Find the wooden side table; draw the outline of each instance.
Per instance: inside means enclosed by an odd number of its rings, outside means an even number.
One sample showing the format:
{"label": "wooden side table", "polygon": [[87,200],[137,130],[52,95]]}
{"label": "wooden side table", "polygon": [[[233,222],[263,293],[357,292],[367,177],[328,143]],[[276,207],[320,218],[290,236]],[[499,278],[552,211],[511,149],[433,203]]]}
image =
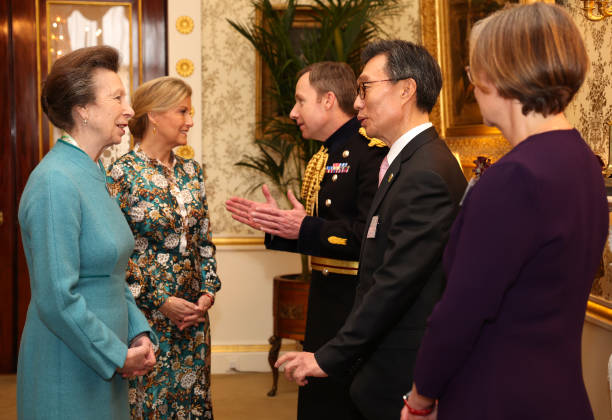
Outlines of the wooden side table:
{"label": "wooden side table", "polygon": [[274,277],[273,300],[273,335],[268,339],[271,346],[268,357],[268,360],[272,370],[273,378],[273,385],[271,390],[266,394],[269,396],[275,396],[277,391],[278,379],[278,369],[274,367],[279,355],[282,339],[283,338],[293,339],[302,342],[304,339],[308,306],[309,282],[301,279],[299,274],[294,274],[290,275],[283,275]]}

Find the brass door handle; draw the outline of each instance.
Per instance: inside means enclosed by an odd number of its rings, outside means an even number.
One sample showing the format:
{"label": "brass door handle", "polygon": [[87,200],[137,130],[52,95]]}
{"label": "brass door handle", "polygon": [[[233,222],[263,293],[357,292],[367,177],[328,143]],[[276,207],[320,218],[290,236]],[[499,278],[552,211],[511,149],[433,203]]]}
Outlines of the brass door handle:
{"label": "brass door handle", "polygon": [[3,223],[3,213],[4,212],[0,211],[0,227]]}

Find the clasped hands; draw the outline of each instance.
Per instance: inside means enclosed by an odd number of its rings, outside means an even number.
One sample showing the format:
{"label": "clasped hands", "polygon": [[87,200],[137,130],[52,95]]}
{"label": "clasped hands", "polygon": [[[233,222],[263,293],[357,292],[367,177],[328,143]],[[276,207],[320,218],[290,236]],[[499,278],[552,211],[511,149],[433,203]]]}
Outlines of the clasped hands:
{"label": "clasped hands", "polygon": [[265,203],[260,203],[239,197],[232,197],[226,201],[226,209],[231,213],[232,218],[255,229],[260,230],[269,234],[282,237],[286,239],[297,239],[299,235],[299,230],[306,213],[304,208],[291,191],[288,191],[287,196],[289,201],[294,208],[290,210],[281,210],[274,199],[271,195],[268,186],[264,184],[262,187],[262,191],[265,198]]}
{"label": "clasped hands", "polygon": [[117,369],[117,372],[124,378],[144,375],[150,371],[155,366],[156,360],[153,346],[147,334],[142,334],[133,339],[128,349],[126,359],[123,367]]}
{"label": "clasped hands", "polygon": [[184,299],[173,296],[171,296],[160,306],[159,310],[175,324],[181,331],[188,327],[196,325],[204,321],[204,316],[206,312],[212,305],[213,301],[211,296],[207,294],[202,294],[198,300],[197,305]]}
{"label": "clasped hands", "polygon": [[306,377],[327,377],[328,375],[321,369],[314,356],[314,353],[306,352],[288,352],[279,358],[275,364],[275,368],[279,368],[284,364],[284,375],[287,380],[296,382],[298,385],[303,386],[308,383]]}

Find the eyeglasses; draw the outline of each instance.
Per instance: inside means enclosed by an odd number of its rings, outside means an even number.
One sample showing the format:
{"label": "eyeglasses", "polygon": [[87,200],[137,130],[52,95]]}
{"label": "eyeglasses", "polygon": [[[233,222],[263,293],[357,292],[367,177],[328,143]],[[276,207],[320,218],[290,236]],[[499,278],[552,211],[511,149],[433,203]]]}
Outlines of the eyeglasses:
{"label": "eyeglasses", "polygon": [[372,81],[358,82],[357,87],[357,92],[359,96],[362,100],[364,100],[366,95],[366,91],[367,85],[375,83],[388,82],[396,82],[400,80],[404,80],[409,78],[407,77],[405,78],[388,79],[382,80]]}
{"label": "eyeglasses", "polygon": [[468,79],[471,84],[473,84],[472,75],[471,76],[470,66],[468,65],[469,66],[465,66],[465,71],[467,75]]}

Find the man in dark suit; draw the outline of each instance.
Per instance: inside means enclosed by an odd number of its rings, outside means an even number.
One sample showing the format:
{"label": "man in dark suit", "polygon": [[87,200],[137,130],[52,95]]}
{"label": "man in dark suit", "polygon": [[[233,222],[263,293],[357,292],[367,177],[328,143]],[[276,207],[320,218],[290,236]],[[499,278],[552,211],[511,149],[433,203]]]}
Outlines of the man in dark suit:
{"label": "man in dark suit", "polygon": [[[290,210],[279,209],[267,187],[263,188],[267,203],[257,203],[238,197],[231,197],[226,204],[234,219],[266,232],[266,248],[312,255],[312,269],[304,347],[308,351],[315,351],[337,333],[351,310],[357,284],[358,260],[367,213],[377,188],[377,176],[380,164],[388,149],[384,144],[371,141],[359,134],[360,123],[356,118],[353,103],[357,94],[355,74],[346,63],[324,62],[311,65],[300,71],[296,88],[296,103],[290,115],[300,127],[303,137],[324,142],[322,150],[310,160],[301,192],[306,208],[289,192],[288,197],[293,206]],[[298,420],[348,420],[355,409],[349,395],[349,379],[339,377],[333,381],[319,379],[300,389],[298,400]]]}
{"label": "man in dark suit", "polygon": [[428,119],[441,88],[441,74],[438,64],[424,48],[406,41],[388,40],[369,44],[363,52],[364,69],[358,79],[359,95],[355,101],[358,117],[369,136],[380,138],[391,147],[381,167],[379,187],[367,217],[366,238],[361,246],[359,280],[354,306],[346,322],[335,337],[314,353],[288,353],[280,358],[277,365],[285,364],[285,376],[303,385],[314,377],[336,376],[354,372],[350,394],[360,413],[356,418],[375,420],[397,419],[403,404],[402,395],[411,384],[413,364],[426,326],[426,320],[442,293],[445,283],[442,267],[442,254],[466,184],[465,179],[457,162],[446,145],[439,137]]}

